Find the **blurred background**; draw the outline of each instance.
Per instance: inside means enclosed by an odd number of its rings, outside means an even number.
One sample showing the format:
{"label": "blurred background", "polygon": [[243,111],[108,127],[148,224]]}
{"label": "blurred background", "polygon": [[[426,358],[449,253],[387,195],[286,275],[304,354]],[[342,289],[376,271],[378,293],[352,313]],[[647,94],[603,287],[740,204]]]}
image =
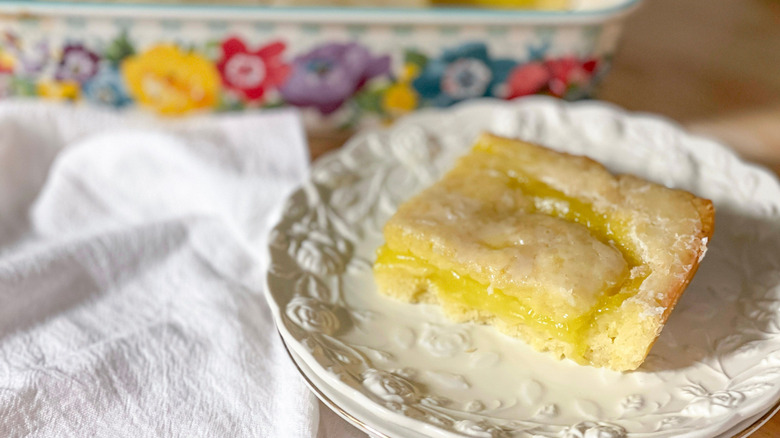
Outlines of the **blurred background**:
{"label": "blurred background", "polygon": [[[352,131],[333,127],[358,127],[358,120],[372,118],[386,121],[423,106],[445,106],[463,99],[480,96],[510,98],[536,92],[576,99],[591,93],[593,84],[599,83],[595,97],[632,110],[664,115],[697,132],[720,138],[748,157],[780,171],[780,129],[775,126],[780,114],[780,0],[646,0],[626,19],[613,57],[616,28],[578,26],[524,28],[520,19],[483,20],[479,10],[454,24],[442,20],[427,28],[397,17],[382,23],[388,16],[380,14],[378,30],[375,22],[338,24],[340,11],[328,19],[316,14],[302,21],[297,11],[283,23],[256,13],[237,25],[235,20],[201,15],[197,24],[177,11],[153,21],[119,14],[97,23],[78,12],[70,15],[68,3],[55,2],[66,15],[50,20],[34,11],[35,1],[1,0],[0,5],[0,98],[5,94],[104,103],[117,107],[144,107],[163,114],[251,109],[291,105],[303,108],[305,120],[322,122],[329,128],[311,139],[312,156],[341,145]],[[476,91],[456,82],[455,99],[438,87],[443,75],[463,59],[470,60],[458,68],[479,82],[479,65],[494,82]],[[435,4],[501,5],[509,0],[407,0],[396,2],[376,0],[355,3],[388,6]],[[300,88],[308,74],[323,83],[333,79],[343,90],[318,85],[311,90]],[[541,69],[564,82],[561,88],[536,84]],[[343,70],[347,52],[361,59],[363,70]],[[541,0],[513,0],[514,4],[534,5]],[[166,0],[158,3],[209,3],[202,0],[183,2]],[[151,76],[157,80],[142,84],[139,78]],[[352,0],[337,0],[332,4],[352,4]],[[544,4],[557,5],[559,0],[545,0]],[[237,1],[248,6],[256,1]]]}
{"label": "blurred background", "polygon": [[602,85],[600,98],[632,110],[657,113],[671,118],[698,132],[720,138],[739,150],[746,158],[762,162],[780,173],[780,2],[773,0],[652,0],[644,2],[639,10],[628,18],[612,71]]}

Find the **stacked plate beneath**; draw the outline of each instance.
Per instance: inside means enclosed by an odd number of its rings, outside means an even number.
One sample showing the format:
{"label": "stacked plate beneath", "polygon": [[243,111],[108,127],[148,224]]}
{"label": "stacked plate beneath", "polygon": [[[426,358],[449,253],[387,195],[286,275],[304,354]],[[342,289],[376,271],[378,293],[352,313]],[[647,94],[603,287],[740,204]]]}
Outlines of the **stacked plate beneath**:
{"label": "stacked plate beneath", "polygon": [[[486,101],[415,113],[386,130],[360,133],[342,149],[316,162],[310,180],[288,200],[270,237],[271,265],[266,293],[283,338],[299,368],[321,398],[344,417],[373,435],[406,437],[499,436],[570,437],[708,437],[741,434],[774,410],[780,393],[780,225],[780,185],[770,173],[740,161],[733,153],[715,142],[689,135],[664,119],[632,114],[595,102],[568,104],[543,97],[510,102]],[[708,254],[644,365],[637,371],[623,374],[556,360],[488,327],[448,322],[435,306],[400,304],[376,293],[370,267],[381,240],[381,227],[400,202],[435,181],[483,130],[518,138],[599,160],[615,172],[627,172],[712,199],[716,206],[716,229]]]}

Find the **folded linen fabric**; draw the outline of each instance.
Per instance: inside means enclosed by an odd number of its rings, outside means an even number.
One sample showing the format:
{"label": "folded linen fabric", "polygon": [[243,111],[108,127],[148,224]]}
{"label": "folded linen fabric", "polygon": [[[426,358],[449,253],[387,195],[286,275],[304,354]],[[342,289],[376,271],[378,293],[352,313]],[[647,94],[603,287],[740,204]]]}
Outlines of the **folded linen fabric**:
{"label": "folded linen fabric", "polygon": [[295,113],[281,111],[162,121],[146,117],[36,102],[4,101],[0,103],[0,436],[114,437],[170,436],[193,437],[315,437],[319,428],[318,406],[284,351],[263,297],[265,237],[270,212],[306,174],[308,160],[303,133]]}

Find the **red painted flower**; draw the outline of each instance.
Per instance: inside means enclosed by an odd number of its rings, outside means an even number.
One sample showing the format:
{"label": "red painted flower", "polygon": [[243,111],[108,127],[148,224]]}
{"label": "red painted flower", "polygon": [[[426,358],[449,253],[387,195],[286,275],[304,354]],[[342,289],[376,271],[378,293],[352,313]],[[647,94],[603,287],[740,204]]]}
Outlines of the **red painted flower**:
{"label": "red painted flower", "polygon": [[216,63],[225,87],[240,93],[248,100],[260,100],[267,90],[280,86],[286,80],[291,68],[281,60],[281,54],[285,48],[284,42],[272,42],[254,51],[250,51],[246,46],[243,41],[237,38],[230,38],[222,43],[223,57]]}
{"label": "red painted flower", "polygon": [[507,99],[543,92],[562,98],[572,88],[587,87],[598,67],[598,59],[581,60],[574,57],[563,57],[565,58],[552,59],[544,61],[536,61],[520,65],[511,72],[507,80]]}
{"label": "red painted flower", "polygon": [[551,78],[549,69],[541,62],[532,62],[516,67],[510,74],[507,80],[508,90],[507,99],[511,99],[523,96],[534,94],[545,88]]}
{"label": "red painted flower", "polygon": [[583,62],[573,57],[567,57],[558,59],[550,60],[545,63],[551,74],[549,85],[550,93],[561,98],[571,86],[581,86],[588,83],[596,67],[596,60],[590,59]]}

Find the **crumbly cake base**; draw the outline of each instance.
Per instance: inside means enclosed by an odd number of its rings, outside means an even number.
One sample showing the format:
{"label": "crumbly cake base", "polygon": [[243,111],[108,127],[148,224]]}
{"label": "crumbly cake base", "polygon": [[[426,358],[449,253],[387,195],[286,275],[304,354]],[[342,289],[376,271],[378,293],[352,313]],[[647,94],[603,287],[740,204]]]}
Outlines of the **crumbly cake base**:
{"label": "crumbly cake base", "polygon": [[379,289],[386,295],[404,302],[416,304],[436,304],[448,318],[459,323],[469,322],[493,326],[504,334],[524,340],[530,346],[536,350],[548,353],[557,359],[571,358],[581,364],[603,367],[621,371],[635,369],[640,366],[648,352],[652,342],[648,343],[648,338],[656,339],[662,325],[656,316],[641,316],[642,308],[636,305],[627,305],[618,320],[604,320],[590,331],[585,341],[588,346],[586,351],[580,355],[572,344],[557,339],[544,332],[527,325],[517,324],[505,321],[493,314],[439,298],[435,288],[427,285],[417,277],[406,275],[402,272],[386,271],[374,274]]}
{"label": "crumbly cake base", "polygon": [[[477,282],[492,288],[495,280],[504,290],[523,278],[504,278],[511,274],[501,269],[488,270],[489,276],[483,275],[482,266],[473,264],[456,242],[470,242],[451,238],[453,233],[465,233],[457,225],[478,219],[469,217],[507,195],[489,184],[482,190],[478,179],[465,185],[459,183],[478,172],[481,179],[489,174],[477,163],[481,159],[506,172],[508,162],[563,194],[571,202],[580,202],[606,218],[609,229],[611,219],[622,230],[609,236],[619,237],[624,259],[631,261],[632,278],[641,271],[630,297],[602,313],[599,309],[590,323],[579,328],[577,343],[558,337],[538,324],[525,324],[453,301],[431,277],[430,265],[426,271],[392,263],[376,263],[374,269],[379,292],[406,302],[437,303],[449,318],[459,322],[468,321],[492,325],[505,334],[523,339],[535,349],[575,360],[579,363],[622,371],[636,369],[644,360],[683,291],[693,276],[704,253],[714,225],[714,211],[711,202],[682,191],[669,189],[629,175],[613,176],[601,165],[584,157],[571,156],[526,143],[486,135],[480,139],[471,154],[463,158],[455,168],[439,182],[403,205],[385,227],[387,246],[393,251],[419,258],[441,270],[474,277]],[[598,302],[586,299],[556,307],[565,311],[579,311]],[[518,203],[497,216],[497,222],[503,215],[524,214],[521,198]],[[472,201],[484,203],[478,210],[458,209],[458,196],[462,196],[464,205]],[[439,220],[456,224],[443,234],[435,223]],[[448,204],[440,200],[453,194],[456,202]],[[444,214],[430,206],[442,202]],[[537,303],[545,299],[543,294],[531,301]],[[489,250],[485,260],[492,260]],[[541,278],[556,278],[554,274]]]}

